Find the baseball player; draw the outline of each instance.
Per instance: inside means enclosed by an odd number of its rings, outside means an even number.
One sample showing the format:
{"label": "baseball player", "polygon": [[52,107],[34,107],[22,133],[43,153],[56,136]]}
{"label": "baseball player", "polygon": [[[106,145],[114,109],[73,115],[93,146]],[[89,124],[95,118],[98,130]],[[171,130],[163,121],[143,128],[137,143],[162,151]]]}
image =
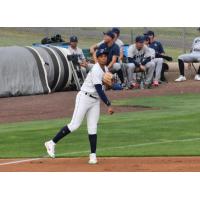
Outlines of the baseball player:
{"label": "baseball player", "polygon": [[107,48],[108,52],[109,52],[108,57],[107,65],[110,72],[114,73],[118,73],[117,74],[122,84],[124,83],[124,79],[123,72],[121,68],[121,64],[117,61],[119,61],[120,54],[120,50],[119,46],[115,43],[115,36],[114,32],[110,31],[109,31],[105,33],[104,34],[104,41],[94,45],[90,48],[90,52],[92,53],[94,61],[96,60],[95,55],[96,55],[95,52],[97,49]]}
{"label": "baseball player", "polygon": [[[179,67],[180,75],[175,81],[177,82],[186,81],[186,79],[184,71],[184,63],[195,63],[200,62],[200,37],[196,37],[193,42],[191,52],[192,53],[180,55],[178,58],[178,63]],[[194,80],[199,81],[200,81],[200,66],[197,73],[195,76]],[[200,28],[196,29],[200,32]]]}
{"label": "baseball player", "polygon": [[[115,27],[110,30],[113,32],[115,36],[114,39],[115,44],[117,44],[119,46],[120,50],[119,62],[120,61],[122,61],[123,57],[123,48],[124,44],[120,38],[119,40],[120,33],[120,29]],[[104,43],[104,40],[102,40],[102,41],[98,43],[91,47],[92,48],[92,52],[96,47],[96,49],[99,48],[100,45]]]}
{"label": "baseball player", "polygon": [[147,71],[145,85],[148,87],[151,83],[153,78],[153,74],[155,69],[155,63],[151,61],[151,53],[149,49],[144,43],[144,36],[137,36],[135,40],[135,44],[129,46],[128,51],[128,64],[127,64],[128,84],[129,88],[135,88],[137,84],[135,78],[133,74],[136,71],[134,70],[141,71]]}
{"label": "baseball player", "polygon": [[108,53],[105,49],[99,49],[96,53],[97,62],[89,72],[81,88],[81,91],[77,94],[75,107],[72,119],[70,123],[62,128],[53,139],[45,143],[45,146],[50,157],[55,158],[55,147],[58,142],[64,137],[79,128],[85,116],[86,116],[87,120],[87,126],[88,130],[91,153],[89,156],[89,164],[96,164],[97,162],[96,154],[97,136],[97,124],[99,119],[100,111],[100,98],[108,107],[108,113],[113,114],[114,112],[111,106],[111,103],[105,94],[103,88],[103,84],[111,86],[112,80],[112,74],[108,72],[108,70],[106,66]]}
{"label": "baseball player", "polygon": [[[161,42],[156,40],[155,33],[152,31],[150,30],[143,34],[149,37],[150,39],[149,43],[149,47],[155,50],[156,56],[156,58],[162,58],[161,56],[165,55],[165,52],[163,46]],[[168,68],[168,66],[164,61],[163,59],[158,59],[157,62],[159,62],[159,66],[162,64],[162,68],[160,78],[161,81],[166,81],[166,79],[164,75],[164,73],[166,69],[167,66]],[[172,61],[172,59],[167,60],[170,61]],[[157,69],[159,73],[159,67]],[[168,56],[167,58],[169,58]]]}
{"label": "baseball player", "polygon": [[73,55],[77,55],[79,65],[81,66],[81,69],[83,73],[84,77],[86,77],[88,72],[92,67],[94,65],[91,65],[87,62],[83,53],[82,49],[81,49],[77,46],[78,44],[78,40],[77,36],[74,35],[70,37],[70,44],[68,48],[71,54]]}
{"label": "baseball player", "polygon": [[149,48],[150,39],[148,35],[144,35],[145,41],[146,42],[144,42],[146,46],[148,46],[151,53],[151,59],[153,63],[154,61],[155,65],[155,73],[153,83],[152,85],[155,86],[159,86],[159,84],[161,73],[163,62],[163,58],[158,58],[156,57],[156,53],[154,49],[150,47]]}

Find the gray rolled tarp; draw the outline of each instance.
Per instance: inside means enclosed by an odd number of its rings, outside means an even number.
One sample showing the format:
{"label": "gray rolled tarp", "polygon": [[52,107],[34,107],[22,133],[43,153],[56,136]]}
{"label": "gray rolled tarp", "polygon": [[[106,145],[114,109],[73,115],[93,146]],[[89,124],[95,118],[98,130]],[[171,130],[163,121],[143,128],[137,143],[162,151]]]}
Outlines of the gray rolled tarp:
{"label": "gray rolled tarp", "polygon": [[10,47],[1,47],[0,50],[0,97],[18,96],[25,95],[41,94],[45,94],[56,91],[61,91],[66,89],[70,85],[72,77],[72,74],[67,57],[65,57],[63,53],[64,49],[61,49],[57,47],[24,47],[12,46]]}
{"label": "gray rolled tarp", "polygon": [[44,64],[39,54],[31,49],[24,47],[12,46],[14,47],[1,47],[0,50],[0,97],[16,96],[25,95],[47,93],[51,92],[47,82],[47,75],[44,69]]}

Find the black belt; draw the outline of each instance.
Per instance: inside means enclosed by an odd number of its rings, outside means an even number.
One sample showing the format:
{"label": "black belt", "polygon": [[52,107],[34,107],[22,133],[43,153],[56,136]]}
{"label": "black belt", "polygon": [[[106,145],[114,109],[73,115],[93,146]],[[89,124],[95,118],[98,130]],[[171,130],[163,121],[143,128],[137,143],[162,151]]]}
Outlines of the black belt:
{"label": "black belt", "polygon": [[86,92],[85,91],[85,95],[86,95],[92,98],[97,99],[98,99],[98,98]]}

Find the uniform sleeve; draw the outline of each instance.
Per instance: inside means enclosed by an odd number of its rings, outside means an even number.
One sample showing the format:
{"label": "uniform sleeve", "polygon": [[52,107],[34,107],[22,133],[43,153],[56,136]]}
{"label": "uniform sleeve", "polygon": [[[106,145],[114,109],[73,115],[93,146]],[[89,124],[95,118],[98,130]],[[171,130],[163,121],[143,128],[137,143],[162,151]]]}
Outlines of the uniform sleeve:
{"label": "uniform sleeve", "polygon": [[83,53],[82,49],[80,49],[80,58],[81,60],[85,60],[85,57]]}
{"label": "uniform sleeve", "polygon": [[118,45],[115,45],[115,48],[113,50],[113,55],[116,56],[120,56],[120,49]]}
{"label": "uniform sleeve", "polygon": [[95,84],[95,88],[99,96],[104,103],[108,106],[112,105],[111,104],[111,103],[104,92],[104,91],[101,84]]}
{"label": "uniform sleeve", "polygon": [[141,63],[142,65],[146,65],[147,63],[151,61],[152,54],[150,48],[149,49],[146,45],[145,47],[145,52],[143,60]]}
{"label": "uniform sleeve", "polygon": [[145,51],[144,58],[146,58],[151,57],[152,53],[150,49],[150,47],[149,49],[146,45],[145,47]]}
{"label": "uniform sleeve", "polygon": [[161,43],[159,41],[159,52],[160,54],[165,53],[164,49]]}
{"label": "uniform sleeve", "polygon": [[99,48],[102,43],[103,45],[104,41],[102,40],[101,42],[97,43],[97,47]]}
{"label": "uniform sleeve", "polygon": [[129,58],[133,58],[133,47],[131,46],[129,46],[128,51],[128,56]]}

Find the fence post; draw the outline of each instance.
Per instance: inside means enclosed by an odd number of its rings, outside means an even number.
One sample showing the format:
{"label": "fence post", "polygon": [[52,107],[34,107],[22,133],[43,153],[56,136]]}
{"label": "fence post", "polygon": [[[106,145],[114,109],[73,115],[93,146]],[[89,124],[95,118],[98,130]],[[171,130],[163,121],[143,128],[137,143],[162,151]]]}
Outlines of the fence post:
{"label": "fence post", "polygon": [[131,27],[131,44],[133,44],[133,29]]}
{"label": "fence post", "polygon": [[183,27],[182,34],[183,39],[182,40],[183,49],[183,53],[186,53],[186,31],[185,27]]}

